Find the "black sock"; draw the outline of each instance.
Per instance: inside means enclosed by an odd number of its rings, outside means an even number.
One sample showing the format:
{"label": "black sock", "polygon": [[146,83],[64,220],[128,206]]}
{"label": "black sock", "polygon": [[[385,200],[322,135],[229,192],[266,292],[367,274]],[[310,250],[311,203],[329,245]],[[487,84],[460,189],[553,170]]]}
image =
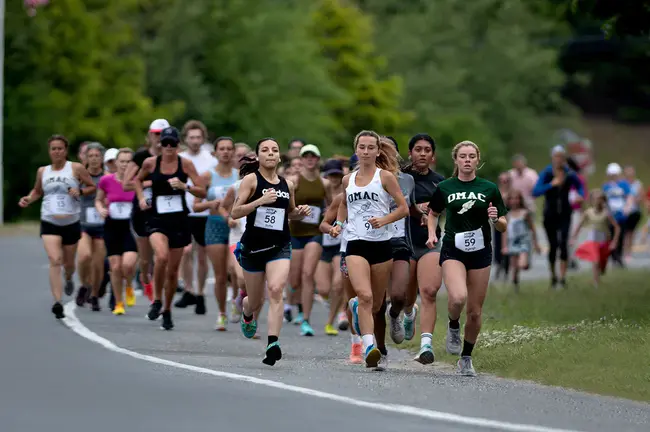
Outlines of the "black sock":
{"label": "black sock", "polygon": [[466,340],[464,340],[463,348],[462,351],[461,356],[471,356],[473,348],[474,348],[474,343],[471,343]]}
{"label": "black sock", "polygon": [[269,335],[268,337],[268,341],[267,345],[269,345],[273,343],[278,341],[278,336],[273,336]]}
{"label": "black sock", "polygon": [[252,321],[253,317],[253,315],[247,316],[244,312],[243,314],[243,318],[245,322],[249,322]]}
{"label": "black sock", "polygon": [[382,355],[387,355],[387,350],[385,346],[381,347],[378,347],[378,349]]}
{"label": "black sock", "polygon": [[303,307],[301,303],[299,303],[297,304],[298,310],[299,313],[303,313]]}
{"label": "black sock", "polygon": [[459,329],[460,327],[459,318],[454,320],[450,318],[449,319],[449,328],[454,329]]}

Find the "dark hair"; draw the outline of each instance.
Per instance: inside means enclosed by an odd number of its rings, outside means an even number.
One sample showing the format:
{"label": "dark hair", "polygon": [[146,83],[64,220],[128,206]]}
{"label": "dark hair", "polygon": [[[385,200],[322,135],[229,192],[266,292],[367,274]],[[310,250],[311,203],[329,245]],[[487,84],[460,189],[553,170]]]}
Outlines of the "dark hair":
{"label": "dark hair", "polygon": [[226,136],[220,136],[214,140],[213,144],[215,148],[215,150],[217,149],[218,145],[220,142],[225,140],[230,141],[233,143],[233,148],[234,146],[234,140],[232,137]]}
{"label": "dark hair", "polygon": [[68,150],[69,143],[68,139],[63,135],[56,134],[51,136],[50,136],[47,142],[48,146],[54,141],[61,141],[64,143],[64,147]]}
{"label": "dark hair", "polygon": [[289,141],[289,149],[291,149],[291,144],[295,142],[299,142],[303,145],[302,146],[306,145],[306,142],[302,139],[298,138],[294,138]]}
{"label": "dark hair", "polygon": [[391,136],[386,135],[385,137],[393,143],[395,147],[399,154],[399,146],[395,138]]}
{"label": "dark hair", "polygon": [[[240,177],[242,178],[246,175],[256,171],[259,169],[259,159],[245,156],[239,160],[241,161],[240,169]],[[255,150],[255,155],[259,154],[259,149],[262,142],[270,140],[274,142],[279,145],[276,139],[271,137],[267,137],[259,140],[256,145]]]}
{"label": "dark hair", "polygon": [[[408,145],[409,151],[410,153],[414,147],[417,142],[423,140],[427,142],[431,145],[432,149],[432,153],[435,153],[436,149],[435,141],[430,135],[423,133],[419,133],[410,138]],[[403,172],[408,173],[412,173],[413,169],[413,163],[412,161],[401,167]]]}

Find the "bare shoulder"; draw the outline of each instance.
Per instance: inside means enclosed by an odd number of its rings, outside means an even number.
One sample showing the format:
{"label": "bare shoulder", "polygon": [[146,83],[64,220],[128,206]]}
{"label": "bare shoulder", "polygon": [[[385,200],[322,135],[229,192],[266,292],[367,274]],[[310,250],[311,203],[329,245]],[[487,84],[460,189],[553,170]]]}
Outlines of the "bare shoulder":
{"label": "bare shoulder", "polygon": [[350,174],[345,175],[342,180],[342,183],[344,187],[348,187],[347,186],[349,183],[350,178],[352,174],[353,173],[348,173]]}

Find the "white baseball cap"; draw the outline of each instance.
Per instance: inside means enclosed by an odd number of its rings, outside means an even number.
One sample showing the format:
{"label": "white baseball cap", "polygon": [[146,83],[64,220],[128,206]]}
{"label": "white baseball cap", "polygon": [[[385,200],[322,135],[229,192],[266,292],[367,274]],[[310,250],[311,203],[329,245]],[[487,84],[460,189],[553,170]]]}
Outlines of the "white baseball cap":
{"label": "white baseball cap", "polygon": [[149,128],[149,132],[153,132],[158,133],[160,132],[164,129],[170,127],[170,126],[169,122],[165,119],[155,119],[151,124]]}
{"label": "white baseball cap", "polygon": [[302,157],[303,156],[307,153],[311,153],[317,156],[317,157],[321,157],[321,154],[317,146],[312,144],[307,144],[301,148],[299,155]]}
{"label": "white baseball cap", "polygon": [[551,156],[554,156],[558,154],[566,154],[566,152],[565,148],[561,145],[557,145],[553,147],[551,151]]}
{"label": "white baseball cap", "polygon": [[104,163],[107,163],[117,158],[119,151],[119,150],[115,148],[111,148],[107,150],[106,151],[104,155]]}
{"label": "white baseball cap", "polygon": [[609,165],[608,163],[606,170],[606,174],[611,176],[618,175],[622,174],[622,170],[621,166],[617,163],[610,163]]}

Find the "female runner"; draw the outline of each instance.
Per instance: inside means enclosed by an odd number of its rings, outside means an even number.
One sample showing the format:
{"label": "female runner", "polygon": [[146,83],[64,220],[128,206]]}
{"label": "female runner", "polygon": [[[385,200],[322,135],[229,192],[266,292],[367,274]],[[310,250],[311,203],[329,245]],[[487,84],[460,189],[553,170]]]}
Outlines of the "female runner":
{"label": "female runner", "polygon": [[[408,215],[408,208],[395,175],[399,170],[396,149],[391,145],[382,144],[378,135],[371,131],[362,131],[356,137],[354,143],[355,154],[359,157],[358,170],[344,177],[343,182],[346,192],[346,200],[342,201],[344,205],[340,207],[333,236],[339,235],[343,221],[347,219],[346,234],[347,244],[346,259],[349,276],[357,297],[352,299],[349,303],[357,333],[362,335],[365,361],[367,367],[377,367],[383,353],[375,346],[373,314],[377,313],[384,303],[392,265],[392,250],[390,240],[392,236],[392,224]],[[394,212],[390,211],[390,197],[397,203]]]}
{"label": "female runner", "polygon": [[[61,266],[63,266],[65,274],[65,293],[70,296],[75,291],[72,279],[75,269],[75,256],[78,242],[81,236],[80,217],[80,196],[93,194],[96,189],[91,177],[85,167],[79,163],[68,161],[68,141],[63,135],[54,135],[48,139],[48,148],[51,164],[38,168],[34,187],[27,196],[22,197],[19,201],[19,206],[25,208],[42,197],[40,234],[49,260],[49,281],[55,303],[52,308],[52,312],[58,320],[65,317],[61,301],[63,290]],[[83,184],[84,188],[79,187]]]}
{"label": "female runner", "polygon": [[[154,251],[154,277],[155,299],[151,305],[147,317],[153,321],[159,317],[162,309],[162,328],[169,331],[174,327],[171,314],[171,307],[178,283],[179,268],[183,250],[191,241],[191,233],[187,216],[188,210],[184,192],[188,191],[196,197],[202,198],[206,197],[206,190],[202,180],[191,161],[178,155],[178,147],[180,143],[180,133],[175,127],[168,127],[162,130],[160,138],[161,155],[147,158],[135,179],[135,186],[140,208],[146,211],[150,206],[144,193],[143,181],[150,175],[152,193],[151,204],[153,210],[149,222],[150,241]],[[164,310],[162,300],[163,288],[165,287]],[[192,187],[187,184],[188,177],[192,182]]]}
{"label": "female runner", "polygon": [[[449,324],[447,336],[447,351],[452,354],[462,354],[458,364],[460,375],[475,376],[471,355],[480,331],[482,308],[487,292],[492,262],[491,223],[499,232],[505,232],[507,226],[506,215],[507,211],[497,185],[476,175],[478,165],[480,161],[480,151],[477,145],[470,141],[463,141],[455,146],[452,151],[452,157],[455,165],[453,176],[439,184],[429,204],[428,233],[427,247],[434,248],[438,241],[436,230],[440,213],[447,209],[445,229],[440,255],[442,274],[448,294],[448,308]],[[467,316],[462,353],[454,341],[459,339],[460,331],[459,319],[466,302],[467,304]]]}
{"label": "female runner", "polygon": [[291,254],[291,242],[288,219],[301,219],[311,213],[310,207],[306,205],[296,207],[294,201],[294,185],[276,174],[276,170],[280,161],[280,147],[276,140],[268,137],[259,141],[256,146],[258,161],[242,165],[241,172],[246,174],[240,185],[237,198],[230,215],[234,220],[246,217],[246,228],[236,252],[239,256],[239,262],[244,272],[247,295],[243,300],[241,327],[243,334],[248,338],[254,337],[257,329],[257,315],[263,306],[265,298],[265,281],[269,296],[268,323],[268,341],[264,363],[273,366],[282,356],[278,340],[283,318],[283,290],[288,280]]}

